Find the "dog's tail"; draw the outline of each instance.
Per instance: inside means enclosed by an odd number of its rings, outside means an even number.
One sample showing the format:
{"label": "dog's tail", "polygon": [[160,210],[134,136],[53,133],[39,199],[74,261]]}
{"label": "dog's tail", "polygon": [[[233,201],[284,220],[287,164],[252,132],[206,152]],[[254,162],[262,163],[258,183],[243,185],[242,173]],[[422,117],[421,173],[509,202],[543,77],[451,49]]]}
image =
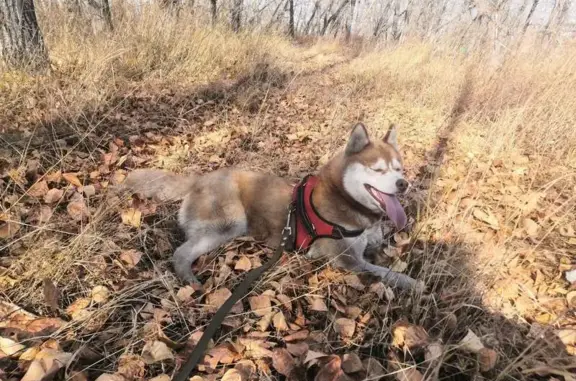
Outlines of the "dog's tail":
{"label": "dog's tail", "polygon": [[122,184],[122,189],[136,193],[148,198],[154,198],[160,201],[175,201],[183,199],[191,190],[192,185],[194,181],[194,176],[189,176],[181,175],[162,170],[154,169],[137,169],[130,173]]}

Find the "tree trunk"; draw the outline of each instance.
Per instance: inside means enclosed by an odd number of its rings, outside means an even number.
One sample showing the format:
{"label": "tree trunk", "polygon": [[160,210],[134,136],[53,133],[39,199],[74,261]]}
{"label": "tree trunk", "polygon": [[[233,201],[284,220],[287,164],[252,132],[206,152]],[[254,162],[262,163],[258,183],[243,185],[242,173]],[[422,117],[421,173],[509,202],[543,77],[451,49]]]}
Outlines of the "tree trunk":
{"label": "tree trunk", "polygon": [[533,15],[538,5],[539,1],[540,0],[533,0],[533,2],[526,19],[522,30],[522,36],[525,34],[531,22],[532,18]]}
{"label": "tree trunk", "polygon": [[103,23],[105,28],[109,31],[113,31],[113,27],[111,11],[110,7],[109,0],[87,0],[87,2],[90,6],[95,14],[91,15],[92,17],[92,22],[94,31],[97,32],[100,27],[96,24]]}
{"label": "tree trunk", "polygon": [[216,25],[217,21],[217,0],[210,0],[211,6],[211,13],[212,25]]}
{"label": "tree trunk", "polygon": [[19,67],[28,66],[29,68],[38,69],[48,66],[48,57],[43,38],[37,22],[33,0],[2,0],[0,3],[0,57],[8,66]]}
{"label": "tree trunk", "polygon": [[355,14],[356,0],[351,0],[350,3],[350,13],[348,22],[346,26],[346,41],[349,42],[351,38],[353,31],[354,22],[355,18]]}
{"label": "tree trunk", "polygon": [[288,0],[289,2],[289,33],[290,37],[294,38],[295,36],[294,17],[294,0]]}
{"label": "tree trunk", "polygon": [[240,31],[241,27],[242,10],[243,4],[243,0],[234,0],[233,6],[231,14],[231,22],[233,31],[238,32]]}

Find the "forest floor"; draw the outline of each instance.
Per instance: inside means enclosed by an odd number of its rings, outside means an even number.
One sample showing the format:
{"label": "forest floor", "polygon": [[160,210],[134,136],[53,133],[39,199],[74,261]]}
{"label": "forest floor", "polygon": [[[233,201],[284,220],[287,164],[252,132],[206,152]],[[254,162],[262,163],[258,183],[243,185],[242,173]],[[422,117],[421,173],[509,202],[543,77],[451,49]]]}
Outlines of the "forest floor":
{"label": "forest floor", "polygon": [[503,114],[480,101],[479,81],[462,63],[438,72],[436,57],[399,50],[384,64],[384,53],[368,53],[335,44],[302,44],[286,62],[266,57],[244,71],[202,84],[149,82],[119,88],[101,104],[68,114],[55,112],[38,97],[22,95],[11,111],[0,116],[0,199],[0,379],[38,380],[52,372],[57,379],[88,380],[168,380],[180,366],[214,312],[247,271],[260,265],[273,251],[249,238],[239,239],[203,257],[194,266],[203,287],[181,284],[170,269],[171,254],[183,239],[174,219],[178,204],[163,205],[119,195],[112,190],[135,168],[163,168],[178,172],[204,173],[234,165],[297,179],[316,170],[343,145],[354,122],[364,121],[374,139],[382,137],[391,122],[397,124],[407,175],[415,186],[402,202],[415,225],[409,235],[396,235],[396,246],[386,246],[375,260],[426,282],[425,294],[401,293],[372,278],[348,273],[286,253],[281,263],[261,279],[249,296],[233,309],[198,369],[195,380],[303,379],[326,380],[428,379],[459,380],[576,380],[576,283],[572,275],[576,267],[575,156],[536,149],[530,138],[518,144],[507,144],[518,129],[502,130]]}

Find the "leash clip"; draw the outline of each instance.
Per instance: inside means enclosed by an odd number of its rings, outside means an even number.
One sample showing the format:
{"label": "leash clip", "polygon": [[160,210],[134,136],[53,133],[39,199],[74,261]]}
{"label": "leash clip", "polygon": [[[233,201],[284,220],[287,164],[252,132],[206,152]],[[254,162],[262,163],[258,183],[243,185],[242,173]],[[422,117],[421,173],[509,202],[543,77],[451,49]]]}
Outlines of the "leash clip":
{"label": "leash clip", "polygon": [[288,238],[292,235],[291,220],[292,213],[293,209],[291,204],[288,209],[288,211],[286,223],[282,231],[282,241],[281,246],[285,247],[285,243]]}

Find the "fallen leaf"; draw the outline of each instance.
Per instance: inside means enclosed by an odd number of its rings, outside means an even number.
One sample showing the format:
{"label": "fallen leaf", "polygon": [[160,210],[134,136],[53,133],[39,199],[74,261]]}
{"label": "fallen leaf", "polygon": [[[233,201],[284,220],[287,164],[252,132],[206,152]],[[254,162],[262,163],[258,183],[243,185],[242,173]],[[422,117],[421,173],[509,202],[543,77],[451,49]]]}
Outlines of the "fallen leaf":
{"label": "fallen leaf", "polygon": [[392,343],[395,347],[400,348],[406,351],[425,346],[429,343],[429,336],[423,327],[405,322],[406,321],[398,321],[393,325],[392,330],[393,338]]}
{"label": "fallen leaf", "polygon": [[267,331],[269,326],[272,321],[272,318],[274,314],[271,310],[271,312],[265,315],[259,320],[257,324],[261,332]]}
{"label": "fallen leaf", "polygon": [[180,302],[184,302],[185,303],[190,302],[195,291],[195,288],[194,288],[190,286],[184,286],[179,289],[176,295],[176,297]]}
{"label": "fallen leaf", "polygon": [[81,187],[82,185],[81,181],[80,181],[75,173],[65,173],[61,176],[69,183],[77,187]]}
{"label": "fallen leaf", "polygon": [[61,352],[57,350],[49,348],[45,348],[38,352],[21,381],[35,381],[48,380],[59,370],[69,364],[73,357],[74,356],[70,353]]}
{"label": "fallen leaf", "polygon": [[29,196],[39,198],[44,197],[47,193],[49,191],[47,182],[43,180],[38,182],[37,182],[30,187],[27,192]]}
{"label": "fallen leaf", "polygon": [[20,222],[18,218],[7,215],[9,214],[0,213],[0,239],[9,239],[15,236],[20,229]]}
{"label": "fallen leaf", "polygon": [[309,309],[313,311],[324,312],[328,311],[328,308],[325,303],[323,299],[319,297],[314,297],[311,304],[310,303]]}
{"label": "fallen leaf", "polygon": [[365,289],[365,287],[358,276],[359,275],[353,274],[349,274],[344,277],[344,280],[347,285],[359,291],[361,291]]}
{"label": "fallen leaf", "polygon": [[222,381],[245,381],[247,380],[239,370],[235,369],[228,369],[224,374],[221,380]]}
{"label": "fallen leaf", "polygon": [[79,188],[78,191],[84,194],[85,196],[90,197],[95,195],[96,193],[96,189],[94,185],[87,185]]}
{"label": "fallen leaf", "polygon": [[141,224],[141,214],[142,214],[140,210],[132,208],[127,209],[121,212],[121,219],[123,224],[139,228]]}
{"label": "fallen leaf", "polygon": [[250,307],[253,313],[260,317],[264,316],[268,314],[272,311],[271,306],[270,298],[265,295],[261,295],[255,296],[249,298]]}
{"label": "fallen leaf", "polygon": [[537,236],[540,229],[540,227],[536,222],[529,218],[525,218],[522,220],[522,224],[525,231],[530,237],[535,237]]}
{"label": "fallen leaf", "polygon": [[100,285],[94,287],[91,292],[92,301],[99,304],[104,303],[108,300],[110,292],[109,291],[105,286]]}
{"label": "fallen leaf", "polygon": [[289,342],[301,340],[305,340],[309,336],[310,332],[307,330],[301,330],[299,331],[294,333],[286,336],[284,337],[284,341]]}
{"label": "fallen leaf", "polygon": [[273,354],[266,346],[266,344],[261,340],[246,338],[239,338],[238,342],[245,347],[244,356],[253,359],[267,358],[271,358]]}
{"label": "fallen leaf", "polygon": [[336,355],[331,355],[324,359],[323,360],[324,364],[320,368],[319,372],[315,375],[314,381],[338,381],[343,375],[343,371],[341,367],[341,359]]}
{"label": "fallen leaf", "polygon": [[146,370],[145,369],[146,364],[140,356],[132,354],[124,354],[119,357],[118,362],[118,366],[117,373],[121,374],[129,379],[143,379]]}
{"label": "fallen leaf", "polygon": [[66,308],[67,314],[71,316],[73,320],[78,321],[82,321],[87,319],[91,314],[91,312],[87,310],[92,302],[91,298],[79,298]]}
{"label": "fallen leaf", "polygon": [[[5,338],[0,336],[0,359],[5,356],[12,356],[25,349],[26,347],[23,345],[12,340],[8,338]],[[4,356],[1,355],[3,354]]]}
{"label": "fallen leaf", "polygon": [[252,379],[256,374],[257,370],[256,366],[253,361],[249,360],[241,360],[235,364],[234,368],[241,372],[246,379]]}
{"label": "fallen leaf", "polygon": [[405,271],[407,269],[408,265],[407,263],[403,261],[398,258],[396,258],[390,267],[390,271],[391,270],[395,272],[401,273]]}
{"label": "fallen leaf", "polygon": [[252,265],[250,259],[244,255],[242,255],[236,263],[234,269],[238,271],[249,271],[252,267]]}
{"label": "fallen leaf", "polygon": [[206,305],[207,303],[206,309],[210,312],[216,312],[225,302],[232,294],[227,288],[221,288],[207,295],[206,300]]}
{"label": "fallen leaf", "polygon": [[284,348],[277,348],[273,350],[272,361],[272,365],[281,375],[287,376],[291,373],[295,366],[295,362],[288,350]]}
{"label": "fallen leaf", "polygon": [[477,219],[489,225],[492,229],[497,230],[499,229],[499,223],[497,218],[489,211],[484,211],[478,208],[475,208],[473,212],[473,216]]}
{"label": "fallen leaf", "polygon": [[14,304],[0,300],[0,328],[12,328],[22,331],[30,336],[47,336],[59,329],[64,324],[63,320],[56,318],[39,317],[26,311]]}
{"label": "fallen leaf", "polygon": [[49,204],[55,203],[62,199],[64,193],[62,189],[53,188],[48,191],[44,197],[44,201]]}
{"label": "fallen leaf", "polygon": [[342,360],[342,364],[341,366],[345,373],[353,373],[361,371],[363,368],[362,362],[358,355],[355,353],[347,353],[343,355]]}
{"label": "fallen leaf", "polygon": [[77,221],[81,221],[86,219],[90,216],[90,212],[81,194],[75,193],[72,197],[67,206],[67,211],[70,216],[73,220]]}
{"label": "fallen leaf", "polygon": [[135,267],[139,262],[141,259],[143,254],[140,252],[136,250],[132,249],[124,251],[119,255],[120,260],[124,263],[127,269],[131,269]]}
{"label": "fallen leaf", "polygon": [[44,278],[43,283],[43,288],[44,300],[46,304],[53,312],[59,310],[59,291],[51,280],[47,278]]}
{"label": "fallen leaf", "polygon": [[560,330],[556,330],[555,333],[558,338],[566,345],[576,345],[576,329],[562,329]]}
{"label": "fallen leaf", "polygon": [[164,342],[159,341],[155,340],[157,341],[147,342],[142,349],[142,358],[146,364],[151,364],[162,361],[167,360],[173,359],[174,355]]}
{"label": "fallen leaf", "polygon": [[272,322],[274,326],[277,331],[284,331],[288,330],[288,326],[284,315],[281,311],[273,315]]}
{"label": "fallen leaf", "polygon": [[350,319],[346,318],[339,318],[334,321],[334,331],[344,338],[351,338],[354,334],[356,325],[354,321]]}
{"label": "fallen leaf", "polygon": [[44,176],[44,180],[50,183],[51,182],[57,183],[60,182],[62,175],[61,171],[59,169],[58,171],[49,173]]}
{"label": "fallen leaf", "polygon": [[286,343],[286,347],[288,351],[289,352],[293,355],[299,357],[307,353],[309,349],[309,347],[307,343],[303,342],[298,342],[300,343]]}
{"label": "fallen leaf", "polygon": [[277,299],[281,302],[283,307],[285,307],[288,311],[292,311],[293,310],[292,307],[291,298],[286,295],[282,294],[278,294],[277,296],[276,294],[276,299]]}

